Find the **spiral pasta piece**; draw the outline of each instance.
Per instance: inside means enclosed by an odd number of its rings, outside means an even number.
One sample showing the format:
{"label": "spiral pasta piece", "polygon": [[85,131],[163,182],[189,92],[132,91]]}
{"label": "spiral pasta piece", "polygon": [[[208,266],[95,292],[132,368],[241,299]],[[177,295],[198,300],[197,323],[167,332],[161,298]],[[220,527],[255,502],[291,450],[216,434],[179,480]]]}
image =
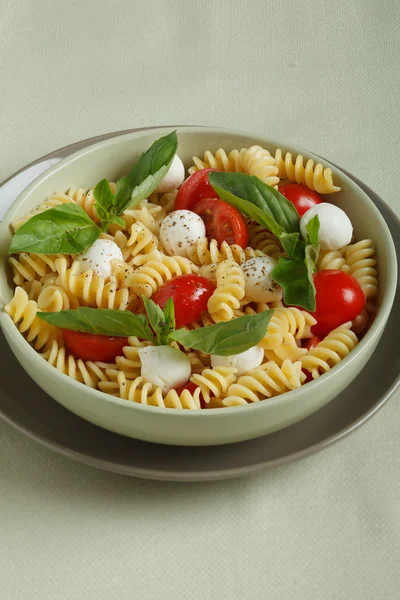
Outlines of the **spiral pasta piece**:
{"label": "spiral pasta piece", "polygon": [[375,251],[372,240],[368,239],[364,239],[347,247],[346,252],[346,261],[348,268],[348,273],[354,277],[359,283],[367,300],[376,297],[378,293],[378,284],[375,255]]}
{"label": "spiral pasta piece", "polygon": [[174,210],[175,203],[176,197],[178,193],[177,189],[173,191],[160,194],[155,193],[150,196],[148,200],[151,203],[161,206],[165,212],[165,214],[168,214]]}
{"label": "spiral pasta piece", "polygon": [[275,164],[278,169],[278,174],[281,179],[288,179],[289,181],[304,185],[310,189],[322,194],[328,194],[340,191],[340,187],[335,186],[333,182],[332,170],[329,168],[324,168],[322,164],[318,163],[314,165],[313,159],[308,159],[304,168],[304,159],[302,155],[297,155],[294,163],[290,152],[283,153],[281,149],[277,149],[275,155]]}
{"label": "spiral pasta piece", "polygon": [[56,261],[56,269],[58,274],[57,285],[75,296],[79,302],[92,307],[126,310],[132,298],[127,287],[118,289],[118,283],[115,275],[111,275],[107,282],[104,277],[96,275],[90,268],[81,273],[81,268],[78,261],[74,261],[70,268],[64,257],[59,257]]}
{"label": "spiral pasta piece", "polygon": [[60,193],[55,193],[46,200],[45,202],[23,217],[17,218],[11,222],[11,227],[14,232],[16,231],[25,223],[31,218],[48,210],[57,206],[70,203],[74,201],[68,194]]}
{"label": "spiral pasta piece", "polygon": [[242,376],[228,388],[226,397],[222,399],[223,405],[228,407],[244,405],[266,399],[300,387],[307,377],[302,371],[301,361],[293,362],[289,360],[285,360],[280,368],[275,362],[269,362],[255,369],[251,370],[246,374]]}
{"label": "spiral pasta piece", "polygon": [[225,241],[219,246],[217,240],[213,239],[210,241],[206,238],[200,238],[196,243],[187,250],[187,255],[190,261],[199,267],[201,266],[213,264],[218,264],[226,260],[233,261],[240,265],[247,260],[256,256],[262,256],[263,253],[250,247],[242,248],[237,244],[230,245]]}
{"label": "spiral pasta piece", "polygon": [[[122,217],[126,224],[126,229],[128,229],[136,222],[140,222],[144,225],[154,234],[158,234],[162,220],[166,217],[166,212],[162,206],[143,200],[136,208],[128,209],[123,213]],[[110,230],[113,234],[114,232],[111,226]]]}
{"label": "spiral pasta piece", "polygon": [[139,297],[143,295],[148,298],[160,287],[166,282],[176,276],[184,274],[197,273],[198,269],[189,259],[179,256],[167,256],[162,253],[159,260],[151,260],[136,269],[130,278],[127,284],[134,293]]}
{"label": "spiral pasta piece", "polygon": [[113,366],[102,363],[87,361],[75,358],[71,355],[67,355],[65,347],[59,345],[57,341],[53,340],[49,348],[41,354],[44,359],[62,373],[92,388],[96,387],[99,381],[107,381],[106,369]]}
{"label": "spiral pasta piece", "polygon": [[217,289],[213,293],[207,302],[208,310],[214,322],[227,321],[231,320],[234,316],[234,310],[240,308],[240,301],[245,297],[245,281],[242,269],[236,262],[227,260],[222,262],[219,266],[216,272]]}
{"label": "spiral pasta piece", "polygon": [[[160,387],[155,386],[141,377],[138,377],[133,380],[128,380],[123,372],[120,372],[118,376],[119,395],[122,399],[150,406],[156,406],[166,408],[189,409],[200,409],[200,388],[198,388],[192,393],[188,390],[183,390],[179,396],[176,390],[171,389],[164,397]],[[98,385],[99,389],[106,392],[116,388],[99,381]]]}
{"label": "spiral pasta piece", "polygon": [[190,381],[199,387],[206,404],[210,404],[211,397],[219,398],[225,394],[230,386],[236,379],[237,368],[227,367],[218,366],[218,367],[204,369],[201,373],[192,375]]}
{"label": "spiral pasta piece", "polygon": [[353,325],[349,322],[344,324],[330,332],[321,342],[307,353],[301,360],[302,367],[308,371],[314,379],[325,373],[332,368],[350,353],[358,343],[357,335],[349,328]]}
{"label": "spiral pasta piece", "polygon": [[158,248],[158,240],[144,224],[140,222],[136,222],[131,225],[128,235],[121,231],[117,231],[111,239],[118,245],[122,252],[123,260],[128,264],[134,267],[139,266],[150,260],[157,260],[161,257]]}
{"label": "spiral pasta piece", "polygon": [[263,227],[256,223],[252,223],[248,226],[249,236],[249,245],[256,251],[260,251],[264,254],[276,259],[285,253],[277,237],[273,234]]}
{"label": "spiral pasta piece", "polygon": [[[55,273],[56,269],[55,263],[58,255],[52,255],[29,253],[22,252],[17,255],[9,257],[9,263],[13,271],[13,280],[15,284],[21,286],[26,281],[32,281],[40,278],[51,272]],[[64,259],[69,262],[69,256]]]}
{"label": "spiral pasta piece", "polygon": [[258,145],[253,145],[249,149],[243,148],[240,150],[232,150],[228,155],[224,149],[218,149],[214,156],[210,151],[206,151],[202,160],[197,157],[193,157],[194,165],[189,168],[189,174],[207,168],[212,168],[219,171],[232,172],[243,172],[257,177],[267,184],[273,186],[279,183],[278,170],[274,159],[267,150]]}
{"label": "spiral pasta piece", "polygon": [[341,270],[348,273],[349,268],[346,262],[346,260],[343,254],[340,250],[320,250],[318,259],[316,265],[317,270]]}
{"label": "spiral pasta piece", "polygon": [[71,302],[68,294],[60,287],[56,285],[49,285],[43,287],[38,296],[37,301],[38,309],[47,312],[59,312],[63,310],[74,309],[79,308],[79,303],[77,299],[72,296],[73,301]]}
{"label": "spiral pasta piece", "polygon": [[143,340],[139,340],[137,337],[131,336],[127,340],[127,345],[122,348],[123,355],[115,357],[115,362],[119,370],[123,372],[128,379],[134,379],[140,375],[141,363],[139,355],[139,349],[150,345],[150,342]]}
{"label": "spiral pasta piece", "polygon": [[49,343],[60,338],[60,334],[58,329],[50,325],[37,317],[37,313],[38,309],[37,304],[34,300],[29,300],[28,294],[20,287],[16,287],[13,298],[4,308],[18,328],[20,332],[24,334],[28,342],[32,343],[35,349],[40,350]]}

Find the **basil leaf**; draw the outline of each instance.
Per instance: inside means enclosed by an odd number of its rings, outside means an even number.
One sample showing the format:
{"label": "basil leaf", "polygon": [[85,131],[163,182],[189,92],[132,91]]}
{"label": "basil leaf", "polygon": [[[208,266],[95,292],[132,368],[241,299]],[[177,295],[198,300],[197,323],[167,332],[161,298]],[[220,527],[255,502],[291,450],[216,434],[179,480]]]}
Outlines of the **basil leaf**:
{"label": "basil leaf", "polygon": [[111,223],[113,223],[125,229],[127,227],[125,221],[120,217],[116,215],[111,215],[105,220],[101,222],[103,231],[106,231]]}
{"label": "basil leaf", "polygon": [[170,334],[170,339],[177,341],[183,345],[196,349],[209,354],[213,354],[223,356],[238,354],[247,350],[253,346],[259,343],[264,336],[273,313],[273,310],[269,310],[253,315],[246,315],[233,320],[194,330],[179,329]]}
{"label": "basil leaf", "polygon": [[307,243],[313,244],[314,245],[318,245],[319,242],[318,237],[320,225],[320,223],[318,215],[316,215],[307,223],[306,227],[307,235]]}
{"label": "basil leaf", "polygon": [[96,213],[100,220],[104,220],[108,218],[112,213],[116,206],[116,198],[113,193],[111,189],[110,185],[107,179],[103,179],[95,186],[94,191],[95,202],[94,206],[96,211]]}
{"label": "basil leaf", "polygon": [[[267,185],[257,177],[242,173],[216,172],[210,172],[208,175],[209,181],[213,188],[222,199],[231,204],[279,237],[283,233],[299,232],[299,216],[293,204],[271,186]],[[253,205],[250,210],[249,203]]]}
{"label": "basil leaf", "polygon": [[314,312],[316,307],[315,294],[315,288],[312,279],[312,269],[310,274],[308,266],[305,261],[283,257],[279,257],[278,263],[272,272],[272,279],[282,286],[284,290],[284,299],[286,304],[302,307],[309,311]]}
{"label": "basil leaf", "polygon": [[302,260],[304,256],[304,242],[300,238],[300,234],[296,232],[297,233],[289,233],[291,234],[284,233],[279,236],[279,239],[284,249],[287,253],[289,257],[293,258],[297,258],[300,260]]}
{"label": "basil leaf", "polygon": [[124,177],[118,182],[116,200],[117,210],[118,214],[122,214],[126,210],[136,205],[142,200],[146,198],[155,190],[167,173],[170,167],[177,150],[178,145],[176,131],[175,131],[155,141],[147,151],[141,155],[137,164],[133,166],[128,176]]}
{"label": "basil leaf", "polygon": [[164,310],[150,299],[143,296],[142,298],[147,314],[148,320],[156,335],[158,344],[163,345],[168,344],[168,339],[171,332],[175,330],[174,306],[172,298],[169,298],[165,306]]}
{"label": "basil leaf", "polygon": [[154,337],[148,325],[145,315],[135,315],[129,311],[123,311],[111,309],[105,309],[81,307],[73,310],[64,310],[60,312],[38,312],[37,316],[48,323],[57,327],[81,332],[88,333],[111,336],[119,336],[126,337],[133,336],[154,342]]}
{"label": "basil leaf", "polygon": [[150,325],[153,329],[157,335],[159,334],[161,329],[164,322],[164,315],[163,311],[160,306],[144,296],[142,298],[147,315]]}
{"label": "basil leaf", "polygon": [[74,203],[70,203],[57,206],[32,217],[18,229],[13,238],[9,250],[9,254],[21,252],[31,252],[39,254],[79,254],[96,241],[102,230],[94,223],[83,209]]}
{"label": "basil leaf", "polygon": [[167,301],[164,308],[164,316],[167,330],[168,328],[170,333],[175,330],[176,325],[175,316],[175,312],[174,303],[172,297],[170,297]]}

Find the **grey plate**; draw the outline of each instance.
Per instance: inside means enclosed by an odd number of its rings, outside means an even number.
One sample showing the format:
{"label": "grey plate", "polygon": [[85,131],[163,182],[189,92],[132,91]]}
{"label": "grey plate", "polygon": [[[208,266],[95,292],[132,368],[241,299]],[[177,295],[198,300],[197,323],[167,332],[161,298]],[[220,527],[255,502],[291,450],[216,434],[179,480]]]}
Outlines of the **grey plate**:
{"label": "grey plate", "polygon": [[[190,447],[184,448],[152,444],[123,437],[101,429],[79,418],[56,403],[36,385],[19,365],[0,335],[0,362],[2,369],[0,384],[0,414],[4,420],[40,443],[68,457],[92,466],[127,475],[152,479],[176,481],[204,481],[238,477],[290,462],[327,447],[353,431],[368,420],[389,398],[399,383],[400,360],[397,336],[400,329],[400,311],[393,310],[383,338],[368,365],[347,389],[327,406],[308,418],[282,431],[252,441],[217,447]],[[123,131],[104,135],[79,142],[56,151],[29,165],[7,180],[0,188],[0,218],[18,194],[38,175],[57,161],[84,147],[106,138],[127,132]],[[400,262],[400,223],[396,216],[374,192],[354,177],[347,173],[363,188],[377,206],[385,218],[394,238]],[[400,299],[400,282],[394,304],[398,306]]]}

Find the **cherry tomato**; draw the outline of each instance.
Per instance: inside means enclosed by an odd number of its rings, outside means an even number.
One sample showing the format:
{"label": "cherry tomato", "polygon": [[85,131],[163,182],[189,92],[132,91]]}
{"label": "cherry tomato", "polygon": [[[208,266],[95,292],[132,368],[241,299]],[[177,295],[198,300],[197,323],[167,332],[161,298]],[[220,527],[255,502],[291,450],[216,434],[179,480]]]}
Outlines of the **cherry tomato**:
{"label": "cherry tomato", "polygon": [[302,347],[306,349],[309,351],[311,350],[321,341],[319,337],[315,335],[313,335],[313,337],[303,341]]}
{"label": "cherry tomato", "polygon": [[[198,386],[192,382],[189,382],[177,390],[176,391],[179,396],[183,390],[187,390],[193,395]],[[202,409],[206,408],[206,404],[202,395],[201,393],[199,397],[200,401],[200,405]]]}
{"label": "cherry tomato", "polygon": [[75,358],[79,358],[83,360],[106,362],[112,362],[116,356],[122,355],[122,348],[127,345],[127,337],[113,337],[88,333],[79,332],[66,329],[62,329],[65,344],[68,350]]}
{"label": "cherry tomato", "polygon": [[278,191],[293,203],[300,217],[311,208],[322,202],[322,200],[318,193],[300,184],[290,183],[278,187]]}
{"label": "cherry tomato", "polygon": [[193,211],[201,217],[205,224],[207,237],[210,239],[216,239],[219,245],[225,240],[228,244],[237,244],[244,248],[247,246],[249,237],[246,223],[240,211],[234,207],[220,199],[212,198],[204,198],[194,206]]}
{"label": "cherry tomato", "polygon": [[173,298],[175,309],[176,328],[178,329],[198,319],[202,313],[207,310],[207,302],[215,289],[215,285],[205,278],[194,274],[185,274],[173,278],[160,287],[151,299],[163,309],[169,297]]}
{"label": "cherry tomato", "polygon": [[191,175],[182,185],[179,190],[177,197],[176,197],[174,209],[176,210],[183,209],[192,210],[195,204],[203,198],[218,198],[217,194],[212,187],[208,179],[208,173],[216,169],[203,169]]}
{"label": "cherry tomato", "polygon": [[321,338],[325,337],[328,333],[340,325],[348,321],[352,321],[362,312],[365,302],[364,294],[357,280],[352,276],[342,271],[334,270],[324,270],[314,273],[314,282],[316,289],[316,311],[311,313],[318,322],[312,328],[312,333]]}

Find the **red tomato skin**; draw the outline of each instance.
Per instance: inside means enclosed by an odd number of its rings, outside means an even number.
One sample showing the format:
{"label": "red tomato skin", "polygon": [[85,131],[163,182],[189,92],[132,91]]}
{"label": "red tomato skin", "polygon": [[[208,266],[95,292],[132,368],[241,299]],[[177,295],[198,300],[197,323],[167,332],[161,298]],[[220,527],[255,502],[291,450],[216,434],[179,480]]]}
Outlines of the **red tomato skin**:
{"label": "red tomato skin", "polygon": [[319,337],[315,335],[313,335],[313,337],[303,341],[305,342],[302,344],[303,348],[306,348],[308,352],[309,351],[311,350],[321,342],[319,341],[321,341]]}
{"label": "red tomato skin", "polygon": [[244,248],[248,245],[249,238],[247,225],[242,214],[237,209],[226,202],[218,198],[204,198],[194,205],[193,211],[201,217],[205,224],[208,239],[216,239],[219,245],[224,241],[230,244],[236,244]]}
{"label": "red tomato skin", "polygon": [[207,304],[208,300],[216,288],[215,285],[205,278],[194,274],[185,274],[173,278],[160,287],[151,299],[163,309],[169,297],[173,298],[175,309],[176,330],[198,319],[202,313],[207,310]]}
{"label": "red tomato skin", "polygon": [[278,191],[293,203],[300,217],[302,217],[309,209],[322,202],[322,199],[318,193],[302,185],[294,183],[278,186]]}
{"label": "red tomato skin", "polygon": [[209,182],[208,177],[208,173],[217,170],[215,169],[204,169],[194,173],[184,181],[179,190],[175,201],[174,210],[178,210],[183,209],[192,210],[196,203],[205,198],[218,198],[217,194]]}
{"label": "red tomato skin", "polygon": [[127,337],[116,337],[79,332],[65,329],[61,329],[67,350],[76,358],[90,361],[109,362],[113,362],[115,357],[123,354],[122,348],[127,345]]}
{"label": "red tomato skin", "polygon": [[[183,390],[187,390],[193,395],[198,386],[192,382],[188,382],[188,383],[176,390],[176,391],[179,397]],[[202,409],[206,408],[206,404],[202,395],[201,393],[199,397],[200,401],[200,405]]]}
{"label": "red tomato skin", "polygon": [[314,282],[316,289],[316,311],[311,313],[318,322],[311,329],[312,333],[322,339],[335,328],[346,322],[355,319],[363,310],[365,303],[365,298],[361,287],[356,279],[352,276],[342,271],[334,270],[324,270],[314,273]]}

